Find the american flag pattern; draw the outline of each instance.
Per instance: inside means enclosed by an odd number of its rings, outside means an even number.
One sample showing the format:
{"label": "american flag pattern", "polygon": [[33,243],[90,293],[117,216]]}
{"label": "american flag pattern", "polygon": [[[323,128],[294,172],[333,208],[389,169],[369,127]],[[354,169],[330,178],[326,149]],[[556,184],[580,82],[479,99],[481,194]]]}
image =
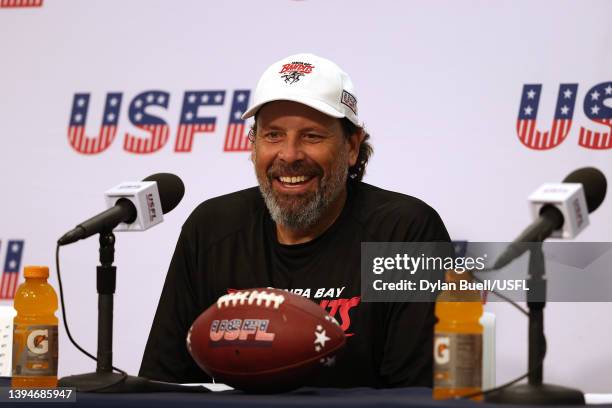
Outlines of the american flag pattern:
{"label": "american flag pattern", "polygon": [[248,137],[248,126],[245,130],[245,120],[241,119],[242,114],[246,111],[250,95],[250,90],[238,90],[234,92],[232,100],[228,125],[225,138],[224,151],[229,152],[236,152],[251,151],[251,143]]}
{"label": "american flag pattern", "polygon": [[43,3],[43,0],[0,0],[0,8],[15,8],[36,7],[41,7]]}
{"label": "american flag pattern", "polygon": [[0,299],[13,299],[17,288],[20,274],[19,274],[24,244],[24,240],[9,240],[8,242],[7,249],[0,287]]}
{"label": "american flag pattern", "polygon": [[198,114],[199,108],[203,106],[216,106],[223,105],[225,98],[225,90],[219,90],[217,91],[193,91],[185,93],[178,131],[176,139],[175,152],[189,152],[192,150],[194,134],[200,132],[214,132],[216,127],[216,117],[205,117]]}
{"label": "american flag pattern", "polygon": [[126,151],[139,154],[155,152],[159,150],[167,143],[169,136],[169,127],[163,119],[146,113],[145,109],[150,106],[155,106],[167,108],[169,103],[169,93],[162,91],[146,91],[136,96],[130,104],[128,113],[129,119],[135,126],[148,132],[150,136],[144,138],[126,133],[123,146]]}
{"label": "american flag pattern", "polygon": [[612,108],[608,105],[604,104],[604,101],[612,102],[612,82],[605,82],[595,86],[589,90],[584,101],[584,111],[587,117],[593,121],[609,127],[611,131],[604,132],[592,131],[581,126],[579,138],[579,145],[589,149],[602,150],[612,148]]}
{"label": "american flag pattern", "polygon": [[90,93],[78,93],[74,96],[70,119],[68,133],[69,144],[78,152],[84,154],[96,154],[101,152],[108,148],[113,141],[117,131],[117,126],[122,97],[122,93],[108,93],[106,98],[104,110],[102,118],[102,123],[97,137],[90,137],[85,134],[85,129],[90,97]]}
{"label": "american flag pattern", "polygon": [[523,88],[517,123],[517,131],[520,142],[529,148],[537,150],[546,150],[551,149],[561,144],[567,136],[571,128],[578,86],[578,84],[561,84],[559,90],[555,112],[551,130],[543,132],[536,129],[537,125],[537,116],[542,88],[542,84],[526,84]]}
{"label": "american flag pattern", "polygon": [[459,240],[455,241],[452,241],[453,248],[454,250],[454,254],[455,258],[459,257],[463,257],[467,254],[468,242],[469,241],[463,240]]}

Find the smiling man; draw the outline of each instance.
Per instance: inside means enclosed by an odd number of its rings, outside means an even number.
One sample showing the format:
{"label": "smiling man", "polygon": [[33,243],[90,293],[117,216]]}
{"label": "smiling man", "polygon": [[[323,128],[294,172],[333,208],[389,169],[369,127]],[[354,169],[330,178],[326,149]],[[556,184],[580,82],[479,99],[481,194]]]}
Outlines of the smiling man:
{"label": "smiling man", "polygon": [[[354,166],[357,160],[360,146],[365,136],[364,131],[358,128],[344,136],[341,121],[300,103],[289,101],[271,101],[261,107],[252,133],[255,137],[253,153],[253,160],[261,192],[273,220],[275,221],[278,241],[283,244],[297,244],[310,241],[323,233],[335,220],[340,213],[346,200],[347,192],[346,184],[349,167]],[[255,106],[247,115],[259,107]],[[369,154],[369,150],[365,150],[363,154]]]}
{"label": "smiling man", "polygon": [[360,242],[450,241],[439,215],[430,207],[418,199],[365,184],[361,181],[372,150],[366,133],[357,116],[357,97],[350,78],[334,62],[309,54],[297,54],[272,64],[257,83],[253,104],[242,118],[256,117],[250,136],[253,143],[252,159],[259,186],[208,200],[200,205],[184,224],[168,273],[143,358],[140,375],[148,378],[176,382],[207,382],[211,380],[195,364],[186,350],[185,339],[189,327],[199,314],[230,289],[273,287],[290,290],[314,301],[338,321],[348,338],[344,354],[337,364],[311,380],[309,385],[336,387],[367,386],[376,387],[431,386],[434,313],[431,303],[361,303]]}

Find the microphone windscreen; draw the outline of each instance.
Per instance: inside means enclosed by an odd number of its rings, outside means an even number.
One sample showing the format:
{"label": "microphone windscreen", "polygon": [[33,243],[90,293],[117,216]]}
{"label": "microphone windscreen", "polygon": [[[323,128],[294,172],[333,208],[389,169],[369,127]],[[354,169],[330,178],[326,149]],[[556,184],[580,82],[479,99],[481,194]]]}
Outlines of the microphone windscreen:
{"label": "microphone windscreen", "polygon": [[583,185],[588,211],[590,213],[597,209],[601,204],[605,197],[607,189],[607,183],[606,178],[601,171],[593,167],[584,167],[576,170],[569,174],[563,181],[565,183],[579,183]]}
{"label": "microphone windscreen", "polygon": [[157,173],[147,177],[142,181],[156,181],[161,202],[162,211],[165,215],[176,207],[182,199],[184,195],[185,189],[183,182],[178,176],[170,173]]}

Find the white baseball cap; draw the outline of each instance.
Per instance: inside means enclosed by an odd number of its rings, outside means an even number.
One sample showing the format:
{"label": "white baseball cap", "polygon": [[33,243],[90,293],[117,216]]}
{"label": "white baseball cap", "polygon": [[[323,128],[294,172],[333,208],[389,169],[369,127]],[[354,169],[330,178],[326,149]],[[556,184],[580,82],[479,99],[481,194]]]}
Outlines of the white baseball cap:
{"label": "white baseball cap", "polygon": [[242,116],[243,120],[255,115],[260,108],[265,104],[272,101],[285,100],[301,103],[335,118],[347,118],[355,125],[360,126],[357,113],[357,101],[353,84],[350,78],[341,68],[331,61],[312,54],[304,53],[287,57],[269,66],[259,80],[255,90],[252,104]]}

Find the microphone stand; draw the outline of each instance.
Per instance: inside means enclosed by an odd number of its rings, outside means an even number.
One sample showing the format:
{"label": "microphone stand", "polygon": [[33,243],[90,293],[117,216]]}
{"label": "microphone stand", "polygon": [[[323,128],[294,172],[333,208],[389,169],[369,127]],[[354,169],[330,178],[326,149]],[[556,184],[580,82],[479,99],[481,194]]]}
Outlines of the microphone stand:
{"label": "microphone stand", "polygon": [[154,381],[143,378],[120,373],[114,373],[112,366],[113,314],[114,296],[116,285],[116,268],[113,264],[115,248],[115,237],[111,230],[100,234],[99,240],[100,244],[99,255],[100,264],[97,268],[98,316],[98,333],[97,364],[95,372],[64,377],[59,380],[58,385],[62,387],[73,387],[79,392],[128,393],[166,391],[182,392],[197,391],[199,387],[187,387],[176,384]]}
{"label": "microphone stand", "polygon": [[529,311],[528,350],[528,364],[529,370],[528,383],[512,386],[487,395],[486,402],[526,405],[586,405],[583,393],[579,390],[543,383],[543,369],[546,350],[546,340],[544,332],[544,313],[547,283],[545,275],[545,260],[542,248],[543,242],[541,241],[530,245],[529,253],[530,253],[527,282],[529,290],[527,294],[527,303]]}

